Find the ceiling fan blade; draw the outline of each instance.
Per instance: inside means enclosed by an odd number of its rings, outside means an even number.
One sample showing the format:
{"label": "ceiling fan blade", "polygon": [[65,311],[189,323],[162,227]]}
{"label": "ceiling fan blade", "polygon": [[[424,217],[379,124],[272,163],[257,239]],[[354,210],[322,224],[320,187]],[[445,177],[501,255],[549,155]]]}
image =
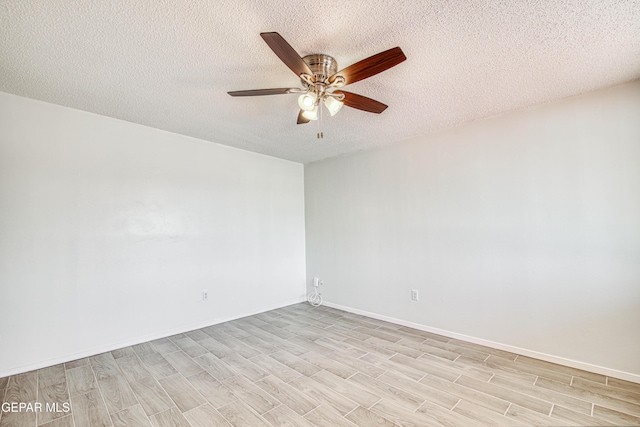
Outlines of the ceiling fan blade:
{"label": "ceiling fan blade", "polygon": [[303,114],[304,110],[300,110],[297,120],[297,124],[304,124],[309,122],[310,120],[304,117]]}
{"label": "ceiling fan blade", "polygon": [[276,32],[269,32],[259,34],[280,59],[297,75],[306,74],[313,75],[308,66],[300,56],[283,37]]}
{"label": "ceiling fan blade", "polygon": [[330,77],[330,82],[333,82],[337,76],[342,76],[346,79],[345,84],[350,84],[367,78],[382,72],[397,65],[407,59],[400,47],[395,47],[362,60],[349,66]]}
{"label": "ceiling fan blade", "polygon": [[234,97],[239,96],[256,96],[271,95],[286,94],[290,93],[291,88],[273,88],[271,89],[262,89],[250,90],[234,91],[228,92],[229,95]]}
{"label": "ceiling fan blade", "polygon": [[388,106],[380,102],[364,96],[349,92],[345,91],[333,91],[337,94],[342,93],[346,96],[342,101],[345,105],[353,108],[368,112],[379,114],[383,112]]}

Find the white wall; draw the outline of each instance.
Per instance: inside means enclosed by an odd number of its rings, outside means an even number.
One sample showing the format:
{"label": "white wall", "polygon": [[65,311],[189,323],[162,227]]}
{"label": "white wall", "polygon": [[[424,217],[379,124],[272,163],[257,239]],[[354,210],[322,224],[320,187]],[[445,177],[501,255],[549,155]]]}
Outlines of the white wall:
{"label": "white wall", "polygon": [[[0,377],[24,370],[174,333],[296,302],[305,292],[303,168],[300,164],[259,155],[63,107],[0,93]],[[203,303],[200,293],[207,288],[211,300]]]}
{"label": "white wall", "polygon": [[[323,297],[334,304],[515,347],[632,374],[640,375],[640,116],[640,81],[547,105],[481,121],[433,135],[425,135],[383,148],[305,165],[307,284],[317,275],[324,280]],[[410,289],[420,290],[421,302],[410,302]]]}

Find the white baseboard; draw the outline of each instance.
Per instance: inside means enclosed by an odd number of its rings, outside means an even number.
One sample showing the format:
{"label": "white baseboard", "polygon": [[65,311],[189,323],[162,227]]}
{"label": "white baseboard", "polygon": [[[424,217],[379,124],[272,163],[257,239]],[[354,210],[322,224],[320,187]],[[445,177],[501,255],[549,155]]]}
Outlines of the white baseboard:
{"label": "white baseboard", "polygon": [[183,333],[210,326],[265,312],[295,304],[306,300],[306,296],[302,296],[295,300],[264,307],[257,310],[227,317],[215,319],[204,323],[189,325],[124,341],[110,344],[98,347],[52,359],[45,360],[40,362],[20,366],[3,371],[0,371],[0,378],[2,378],[35,370],[92,356],[111,351],[178,334]]}
{"label": "white baseboard", "polygon": [[328,302],[324,301],[323,305],[348,312],[361,315],[420,330],[464,341],[497,349],[570,367],[636,383],[640,383],[640,375],[617,370],[544,353],[470,336],[419,324],[354,308]]}

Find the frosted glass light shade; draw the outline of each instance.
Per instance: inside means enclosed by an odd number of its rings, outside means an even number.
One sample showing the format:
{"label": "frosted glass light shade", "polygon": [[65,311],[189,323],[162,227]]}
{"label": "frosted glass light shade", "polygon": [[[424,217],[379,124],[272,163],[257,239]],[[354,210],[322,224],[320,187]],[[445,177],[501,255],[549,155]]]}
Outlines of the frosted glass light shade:
{"label": "frosted glass light shade", "polygon": [[329,111],[331,116],[333,116],[341,109],[344,104],[343,102],[337,100],[333,97],[331,96],[327,96],[324,101],[325,106],[326,106]]}
{"label": "frosted glass light shade", "polygon": [[307,93],[301,95],[298,100],[298,103],[301,109],[305,111],[310,111],[314,109],[315,107],[316,96],[312,93]]}
{"label": "frosted glass light shade", "polygon": [[318,107],[316,106],[311,110],[305,110],[302,114],[302,116],[309,120],[317,120],[318,112]]}

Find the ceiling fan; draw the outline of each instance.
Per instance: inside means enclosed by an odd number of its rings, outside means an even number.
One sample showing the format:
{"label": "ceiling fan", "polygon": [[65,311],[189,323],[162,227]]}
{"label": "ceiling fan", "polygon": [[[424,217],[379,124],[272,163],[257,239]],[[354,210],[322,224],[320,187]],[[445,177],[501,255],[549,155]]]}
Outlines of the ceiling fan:
{"label": "ceiling fan", "polygon": [[365,79],[384,71],[406,60],[406,56],[399,47],[392,48],[362,60],[339,71],[336,60],[331,56],[324,54],[314,54],[301,57],[289,44],[283,37],[276,32],[269,32],[259,34],[273,51],[301,80],[303,88],[279,88],[235,91],[227,92],[232,96],[254,96],[288,94],[300,94],[298,101],[301,110],[298,115],[297,123],[301,124],[318,119],[318,111],[321,104],[325,105],[331,116],[335,115],[344,105],[364,111],[379,114],[386,109],[387,105],[364,96],[342,90],[343,86]]}

